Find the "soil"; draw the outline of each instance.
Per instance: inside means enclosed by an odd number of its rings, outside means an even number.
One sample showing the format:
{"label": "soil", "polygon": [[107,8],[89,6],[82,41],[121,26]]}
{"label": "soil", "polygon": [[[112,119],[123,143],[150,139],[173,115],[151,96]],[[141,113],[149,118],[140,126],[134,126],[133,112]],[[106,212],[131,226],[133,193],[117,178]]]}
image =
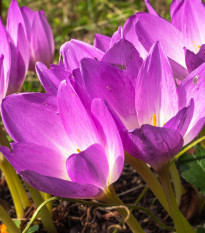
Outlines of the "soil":
{"label": "soil", "polygon": [[[53,203],[53,219],[59,233],[115,233],[120,232],[129,233],[131,232],[125,223],[123,223],[115,208],[93,207],[77,203],[66,201],[57,201]],[[119,180],[114,185],[116,192],[124,203],[129,204],[133,204],[146,187],[146,185],[133,169],[129,165],[125,164],[124,170]],[[203,210],[199,216],[197,204],[197,191],[192,186],[185,184],[187,191],[182,200],[181,208],[187,218],[191,221],[192,225],[196,226],[200,224],[203,225],[205,213]],[[149,209],[160,221],[168,226],[173,227],[172,221],[166,212],[153,195],[149,189],[147,190],[141,199],[138,205]],[[166,233],[171,231],[163,229],[146,213],[140,210],[134,210],[133,214],[137,219],[146,233]],[[8,212],[10,216],[14,219],[16,218],[15,211],[8,187],[7,188],[6,181],[1,173],[0,186],[0,202]],[[35,208],[34,204],[25,211],[25,217],[21,224],[22,229],[24,229],[27,221],[30,219],[36,208]],[[38,233],[46,233],[39,219],[34,223],[38,223],[40,227]]]}

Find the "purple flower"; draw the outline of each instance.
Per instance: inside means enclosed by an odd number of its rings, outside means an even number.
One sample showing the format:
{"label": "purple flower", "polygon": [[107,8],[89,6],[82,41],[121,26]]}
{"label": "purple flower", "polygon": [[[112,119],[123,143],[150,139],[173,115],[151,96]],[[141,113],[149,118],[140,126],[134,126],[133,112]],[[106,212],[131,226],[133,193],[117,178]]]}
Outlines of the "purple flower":
{"label": "purple flower", "polygon": [[5,98],[2,103],[2,117],[6,128],[10,135],[15,141],[12,145],[12,153],[7,148],[1,147],[1,150],[20,175],[31,185],[40,190],[57,196],[71,198],[97,198],[107,191],[107,187],[118,179],[123,169],[124,155],[122,144],[117,128],[109,111],[102,100],[98,99],[93,99],[91,105],[85,102],[83,103],[69,81],[62,81],[59,88],[57,96],[39,93],[11,95]]}
{"label": "purple flower", "polygon": [[115,58],[125,62],[122,70],[112,65],[107,64],[101,61],[97,61],[92,59],[83,59],[81,62],[82,75],[86,89],[90,98],[103,98],[108,104],[122,123],[118,122],[125,150],[134,156],[150,164],[156,169],[158,169],[180,150],[182,146],[188,143],[195,138],[204,124],[205,116],[205,110],[204,97],[205,97],[203,77],[205,74],[205,64],[202,65],[192,73],[177,87],[173,76],[170,64],[159,42],[156,42],[153,46],[141,67],[138,76],[133,75],[135,58],[134,60],[134,50],[121,50],[121,55]]}
{"label": "purple flower", "polygon": [[12,0],[9,9],[7,21],[7,29],[16,44],[17,29],[18,31],[19,24],[21,24],[23,28],[24,34],[24,41],[21,40],[22,46],[22,50],[26,53],[27,68],[29,64],[29,69],[35,71],[35,62],[40,61],[48,65],[52,63],[54,55],[54,41],[52,31],[49,25],[45,15],[43,11],[39,11],[35,12],[31,10],[31,9],[27,7],[23,7],[19,8],[17,0]]}
{"label": "purple flower", "polygon": [[[130,17],[124,25],[123,30],[128,36],[126,39],[134,41],[133,43],[141,54],[143,54],[141,46],[143,45],[144,49],[148,52],[155,41],[160,41],[170,61],[173,71],[175,77],[182,80],[188,75],[186,68],[187,67],[189,72],[193,71],[197,67],[205,61],[205,56],[200,56],[205,53],[201,47],[205,43],[204,35],[205,31],[204,27],[205,15],[205,8],[200,0],[173,0],[170,8],[171,16],[171,22],[169,22],[159,16],[152,7],[148,0],[144,0],[150,13],[138,13]],[[196,54],[201,48],[202,52],[197,56]],[[187,50],[183,51],[185,46]]]}

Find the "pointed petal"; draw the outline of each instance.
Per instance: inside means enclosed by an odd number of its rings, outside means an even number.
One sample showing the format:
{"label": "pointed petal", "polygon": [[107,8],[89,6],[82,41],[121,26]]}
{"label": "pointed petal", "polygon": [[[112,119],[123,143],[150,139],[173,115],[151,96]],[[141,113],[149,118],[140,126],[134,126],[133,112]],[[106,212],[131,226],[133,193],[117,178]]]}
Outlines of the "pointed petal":
{"label": "pointed petal", "polygon": [[132,44],[128,41],[124,39],[121,39],[112,46],[105,54],[102,59],[102,62],[108,63],[112,65],[116,66],[127,71],[127,74],[132,77],[135,78],[137,77],[139,70],[143,61],[138,52]]}
{"label": "pointed petal", "polygon": [[92,103],[92,112],[99,123],[101,125],[103,134],[105,136],[104,141],[106,149],[106,153],[108,157],[109,169],[109,184],[113,183],[114,182],[118,179],[121,174],[123,168],[124,162],[124,152],[122,144],[118,130],[116,125],[108,109],[105,105],[103,101],[99,99],[94,99]]}
{"label": "pointed petal", "polygon": [[105,63],[91,59],[83,59],[81,62],[81,66],[82,74],[86,88],[91,99],[94,98],[101,98],[105,100],[109,105],[116,113],[128,128],[137,128],[135,105],[134,101],[135,91],[135,79],[124,74],[123,71],[115,67]]}
{"label": "pointed petal", "polygon": [[119,26],[118,30],[113,34],[110,42],[110,47],[111,47],[117,42],[123,38],[123,31],[121,26]]}
{"label": "pointed petal", "polygon": [[77,154],[73,154],[67,159],[66,164],[68,174],[72,181],[77,183],[84,184],[91,184],[95,186],[102,188],[100,189],[105,189],[107,185],[109,174],[109,167],[107,157],[104,148],[99,144],[93,144],[84,151],[81,152]]}
{"label": "pointed petal", "polygon": [[57,97],[58,101],[59,114],[68,136],[68,137],[72,142],[73,151],[82,151],[86,149],[91,145],[98,142],[98,136],[97,131],[91,117],[88,112],[90,110],[86,110],[76,92],[73,88],[68,80],[66,81],[62,81],[61,85],[60,85]]}
{"label": "pointed petal", "polygon": [[62,54],[64,64],[66,69],[67,69],[70,71],[75,70],[73,69],[79,68],[80,63],[81,59],[88,57],[89,58],[96,58],[100,61],[104,53],[100,50],[89,44],[76,40],[72,40],[69,42],[67,42],[61,46],[60,51],[61,56]]}
{"label": "pointed petal", "polygon": [[52,195],[65,198],[87,199],[91,199],[97,197],[103,193],[103,191],[99,188],[95,186],[87,184],[80,184],[60,179],[54,178],[56,177],[44,176],[39,174],[32,171],[26,170],[27,171],[22,171],[20,174],[25,181],[32,186],[37,189],[43,192],[52,194]]}
{"label": "pointed petal", "polygon": [[194,102],[192,98],[189,106],[182,109],[173,117],[163,126],[166,128],[168,128],[176,130],[180,133],[181,136],[184,136],[189,126],[193,116],[194,108]]}
{"label": "pointed petal", "polygon": [[136,129],[132,132],[129,131],[127,141],[125,144],[125,150],[129,152],[133,156],[149,164],[156,170],[158,170],[164,165],[175,155],[179,152],[183,145],[183,139],[179,132],[175,130],[166,128],[156,127],[149,125],[143,125],[140,129]]}
{"label": "pointed petal", "polygon": [[107,36],[99,34],[95,34],[95,37],[94,46],[98,49],[104,52],[105,52],[109,49],[110,45],[111,38]]}
{"label": "pointed petal", "polygon": [[3,24],[0,18],[0,36],[1,40],[0,47],[0,54],[4,56],[4,58],[0,57],[3,59],[3,71],[4,75],[1,78],[1,80],[3,79],[3,81],[1,81],[1,84],[0,86],[1,90],[2,96],[5,96],[6,95],[9,79],[11,63],[11,51],[9,42],[8,38],[7,33]]}
{"label": "pointed petal", "polygon": [[31,170],[42,175],[55,177],[57,178],[66,180],[69,179],[66,168],[66,157],[54,150],[46,147],[35,144],[29,143],[12,143],[12,153],[8,150],[3,153],[4,155],[7,159],[12,165],[18,173],[25,170]]}
{"label": "pointed petal", "polygon": [[182,31],[186,47],[194,52],[196,52],[199,50],[198,46],[200,46],[205,43],[205,33],[203,29],[204,28],[205,16],[205,8],[201,0],[185,0],[181,1],[177,0],[172,3],[172,21],[173,25],[174,25]]}
{"label": "pointed petal", "polygon": [[12,41],[10,42],[11,54],[12,59],[11,60],[11,65],[12,69],[10,71],[9,83],[7,93],[7,95],[20,91],[24,81],[28,67],[29,61],[29,51],[27,39],[25,34],[24,31],[22,24],[19,24],[18,29],[18,33],[17,46],[14,45]]}
{"label": "pointed petal", "polygon": [[4,75],[3,63],[4,57],[1,53],[0,58],[0,106],[2,101],[2,100],[5,96],[7,88],[6,81]]}
{"label": "pointed petal", "polygon": [[156,16],[159,16],[152,6],[149,0],[145,0],[145,3],[148,10],[150,14],[152,14]]}
{"label": "pointed petal", "polygon": [[27,37],[30,42],[31,36],[31,32],[33,21],[35,16],[35,12],[29,8],[24,6],[25,7],[21,7],[20,10],[24,20],[26,31]]}
{"label": "pointed petal", "polygon": [[48,69],[43,63],[39,62],[37,62],[36,65],[36,72],[41,82],[47,93],[53,95],[57,95],[58,87],[59,87],[62,80],[67,79],[69,78],[70,74],[70,72],[64,70],[59,67],[55,67]]}
{"label": "pointed petal", "polygon": [[141,125],[146,124],[151,124],[155,126],[162,126],[173,116],[178,112],[178,97],[177,90],[175,82],[169,62],[164,52],[162,47],[159,42],[156,42],[151,49],[149,54],[145,60],[141,68],[137,79],[136,90],[136,99],[135,104],[137,112],[139,124]]}
{"label": "pointed petal", "polygon": [[187,49],[185,49],[185,59],[187,68],[190,73],[198,67],[203,63],[205,62],[205,44],[203,44],[200,49],[198,53],[196,54],[193,52]]}
{"label": "pointed petal", "polygon": [[[144,13],[138,13],[137,16],[138,20],[136,24],[136,30],[139,40],[143,45],[147,51],[149,51],[153,43],[157,41],[160,41],[165,51],[167,56],[175,61],[181,65],[185,67],[185,62],[184,53],[183,49],[184,45],[182,34],[181,32],[170,23],[162,18],[150,14]],[[172,35],[171,37],[169,36]]]}
{"label": "pointed petal", "polygon": [[23,94],[19,94],[11,95],[5,98],[2,103],[1,108],[2,118],[5,126],[10,136],[17,142],[24,142],[33,143],[57,150],[62,151],[68,154],[73,153],[71,149],[70,143],[68,139],[60,118],[58,112],[56,105],[56,97],[41,93],[27,93]]}
{"label": "pointed petal", "polygon": [[39,11],[35,13],[35,14],[32,26],[31,35],[31,58],[29,68],[30,69],[35,71],[35,63],[38,61],[42,62],[48,66],[52,63],[54,55],[54,40],[52,31],[49,24],[43,11]]}
{"label": "pointed petal", "polygon": [[133,15],[128,18],[123,27],[123,32],[124,38],[132,43],[138,51],[143,59],[147,56],[147,52],[141,43],[138,39],[138,38],[135,27],[137,20],[137,15]]}
{"label": "pointed petal", "polygon": [[203,118],[205,117],[205,91],[204,93],[205,87],[204,77],[205,75],[205,65],[204,63],[201,65],[195,70],[191,73],[187,77],[181,84],[178,89],[179,97],[179,108],[182,108],[188,105],[191,99],[193,98],[195,104],[193,116],[192,120],[185,136],[185,144],[189,143],[192,140],[197,136],[203,126],[203,122],[204,122]]}
{"label": "pointed petal", "polygon": [[7,23],[6,26],[7,30],[11,37],[15,45],[17,46],[18,38],[18,28],[19,24],[21,24],[23,28],[23,31],[26,32],[24,20],[17,2],[17,0],[12,0],[10,5],[9,8],[7,19]]}

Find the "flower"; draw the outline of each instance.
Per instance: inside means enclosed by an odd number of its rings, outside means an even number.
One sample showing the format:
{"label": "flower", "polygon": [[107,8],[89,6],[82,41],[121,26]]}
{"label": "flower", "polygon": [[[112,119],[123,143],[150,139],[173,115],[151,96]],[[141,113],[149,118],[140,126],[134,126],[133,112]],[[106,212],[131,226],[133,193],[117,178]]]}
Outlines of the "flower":
{"label": "flower", "polygon": [[[7,20],[6,29],[3,24],[0,20],[0,33],[1,37],[0,54],[0,102],[6,95],[14,93],[20,91],[28,69],[28,66],[34,67],[37,59],[44,62],[48,65],[52,62],[54,50],[53,39],[52,32],[48,24],[43,12],[34,12],[26,7],[19,8],[18,4],[16,0],[12,0],[9,8]],[[29,59],[31,60],[29,65]]]}
{"label": "flower", "polygon": [[10,95],[3,100],[2,105],[2,118],[5,126],[10,135],[15,141],[12,145],[12,153],[6,147],[1,147],[0,150],[23,178],[32,186],[44,192],[57,196],[69,198],[90,198],[102,196],[107,191],[107,187],[118,179],[123,169],[124,157],[124,153],[121,140],[116,126],[109,111],[102,100],[98,99],[92,100],[91,107],[88,102],[83,104],[78,94],[74,89],[68,80],[63,80],[60,85],[57,96],[39,93],[31,93]]}
{"label": "flower", "polygon": [[[103,98],[108,104],[113,111],[116,118],[120,118],[119,127],[125,150],[133,156],[138,158],[150,164],[153,168],[158,169],[180,150],[182,146],[188,143],[195,138],[203,126],[205,118],[204,87],[203,77],[205,74],[205,65],[203,64],[193,72],[177,87],[171,69],[170,64],[160,43],[156,42],[151,49],[147,57],[144,61],[141,67],[137,77],[128,72],[134,68],[133,63],[135,59],[128,60],[134,56],[128,53],[124,53],[124,57],[120,56],[121,60],[128,61],[122,70],[111,65],[92,59],[83,59],[81,63],[82,77],[87,91],[90,98]],[[120,59],[118,55],[116,59]]]}
{"label": "flower", "polygon": [[[198,65],[202,64],[201,56],[199,55],[201,61],[193,61],[194,54],[198,52],[205,41],[204,32],[204,20],[205,10],[204,6],[200,0],[173,0],[170,8],[171,18],[171,22],[167,21],[158,15],[152,7],[149,1],[147,0],[145,2],[147,6],[149,13],[138,13],[130,17],[125,24],[123,30],[129,30],[129,36],[128,40],[132,39],[138,51],[142,54],[141,49],[142,44],[144,49],[148,52],[155,41],[160,41],[168,57],[171,64],[173,70],[174,76],[180,80],[183,80],[188,74],[186,69],[186,65],[189,72],[193,71]],[[203,62],[205,59],[203,57]]]}
{"label": "flower", "polygon": [[[19,24],[21,24],[23,28],[24,32],[24,43],[20,42],[24,45],[21,46],[24,53],[28,53],[27,56],[27,64],[29,61],[29,69],[35,71],[35,63],[38,61],[44,62],[46,65],[50,65],[52,63],[54,55],[54,41],[52,31],[49,24],[43,11],[39,11],[35,12],[31,10],[31,9],[27,7],[23,7],[19,8],[17,0],[12,0],[9,9],[7,20],[7,28],[12,37],[15,41],[16,34]],[[11,35],[14,33],[14,36]]]}

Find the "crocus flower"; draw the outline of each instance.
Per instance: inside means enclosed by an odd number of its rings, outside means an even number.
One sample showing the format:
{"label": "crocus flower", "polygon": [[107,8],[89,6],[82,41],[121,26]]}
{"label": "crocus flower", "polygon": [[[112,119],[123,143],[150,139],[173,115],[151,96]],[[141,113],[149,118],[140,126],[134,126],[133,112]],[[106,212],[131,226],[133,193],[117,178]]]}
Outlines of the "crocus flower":
{"label": "crocus flower", "polygon": [[69,81],[62,81],[59,88],[57,96],[39,93],[11,95],[5,98],[2,103],[2,116],[6,129],[15,142],[12,145],[12,153],[7,148],[1,147],[0,150],[23,178],[32,186],[44,192],[57,196],[69,198],[97,198],[107,192],[107,187],[118,179],[123,168],[124,154],[121,140],[115,123],[108,109],[102,100],[96,98],[92,102],[90,107],[89,103],[83,104],[77,93],[72,86]]}
{"label": "crocus flower", "polygon": [[[126,77],[122,72],[128,71],[132,63],[123,64],[124,70],[120,70],[113,66],[93,59],[83,59],[81,62],[82,75],[88,94],[92,98],[102,98],[106,100],[116,116],[120,119],[119,127],[124,145],[125,150],[134,156],[148,163],[155,169],[159,169],[186,144],[195,138],[203,126],[205,118],[204,87],[203,77],[205,74],[205,64],[202,65],[188,76],[177,88],[172,72],[170,64],[159,42],[156,42],[149,53],[142,66],[137,77],[131,75]],[[125,60],[131,57],[124,53],[125,59],[121,53],[121,59]]]}
{"label": "crocus flower", "polygon": [[[171,18],[171,22],[169,22],[159,16],[152,7],[148,0],[145,1],[145,2],[150,13],[137,13],[135,17],[136,19],[132,26],[136,29],[137,38],[148,52],[154,42],[159,41],[161,42],[170,61],[177,78],[182,78],[186,76],[186,72],[183,68],[188,68],[189,72],[193,71],[197,67],[205,61],[205,56],[201,59],[203,51],[197,56],[193,56],[199,51],[201,47],[205,42],[205,35],[204,37],[205,30],[204,26],[205,16],[205,7],[200,0],[173,0],[170,8]],[[184,52],[184,47],[186,48],[185,53]],[[180,68],[179,63],[181,66]]]}

